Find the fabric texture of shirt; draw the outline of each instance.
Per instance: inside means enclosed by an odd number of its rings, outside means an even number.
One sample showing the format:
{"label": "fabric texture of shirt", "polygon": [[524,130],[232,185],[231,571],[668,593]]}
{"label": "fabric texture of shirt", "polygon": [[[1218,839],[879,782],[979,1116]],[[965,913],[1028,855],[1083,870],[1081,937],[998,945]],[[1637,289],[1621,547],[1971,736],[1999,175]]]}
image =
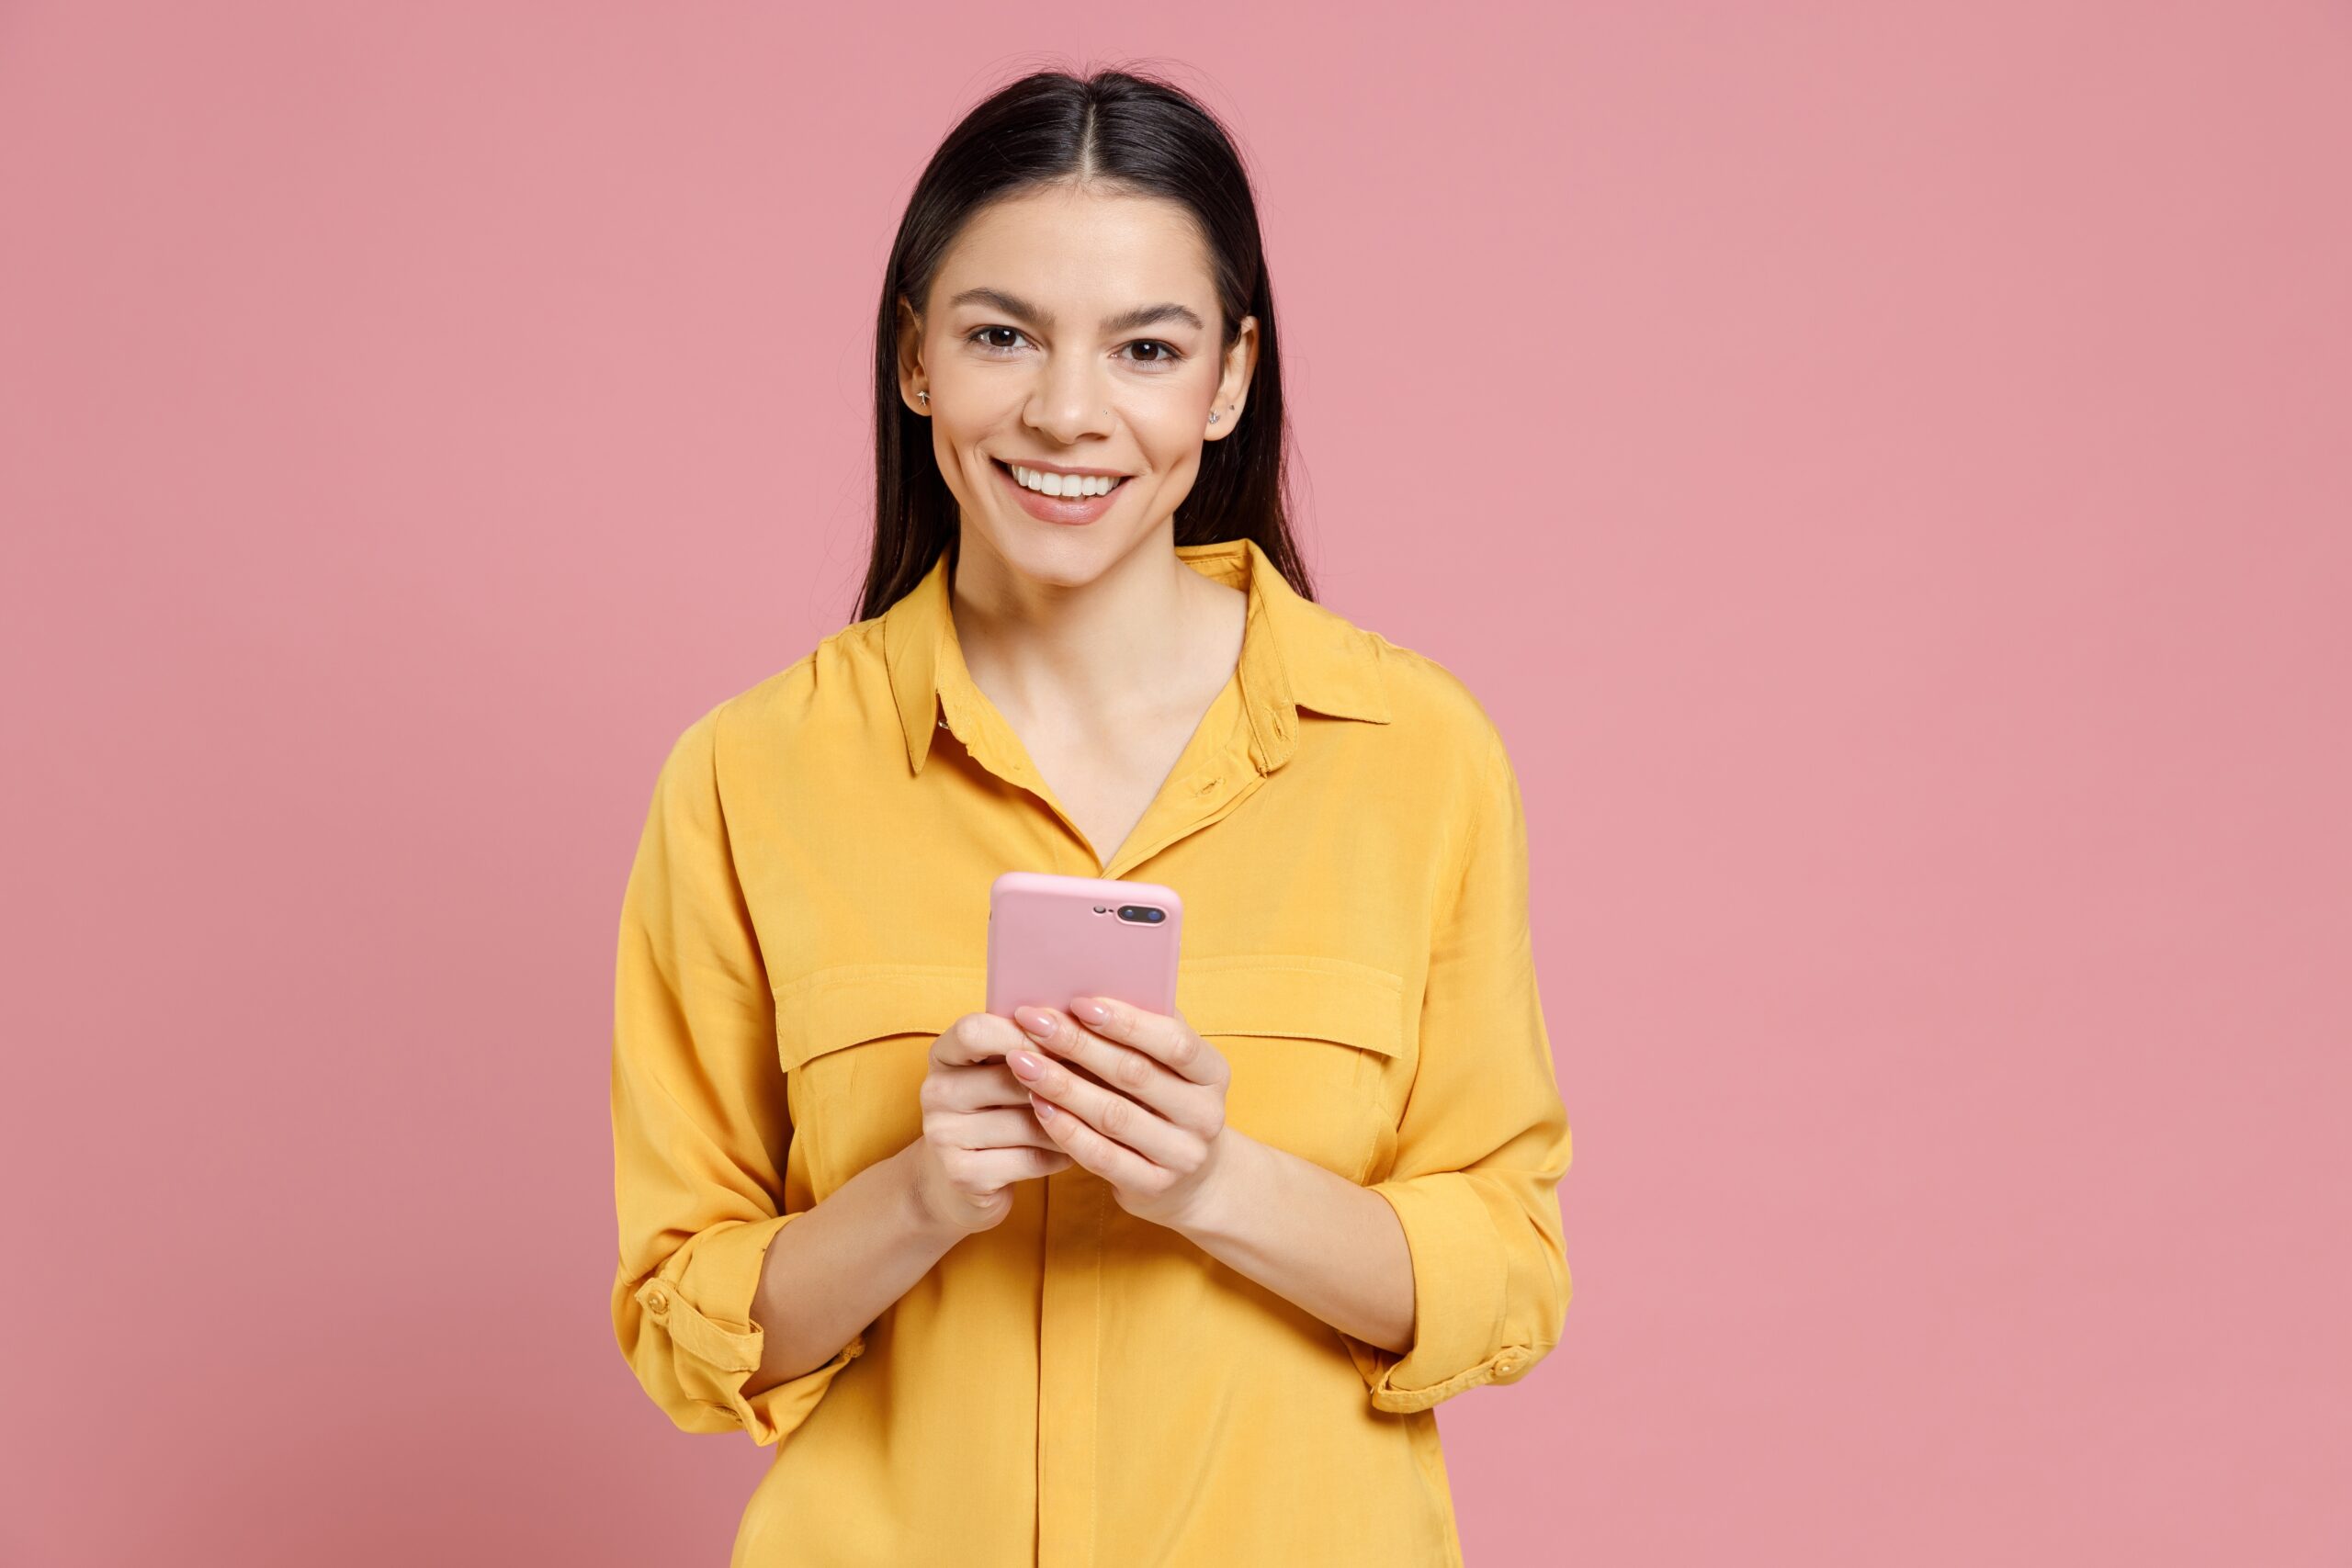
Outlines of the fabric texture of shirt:
{"label": "fabric texture of shirt", "polygon": [[[905,597],[692,722],[662,762],[622,904],[611,1085],[619,1253],[610,1307],[619,1347],[644,1392],[685,1432],[741,1433],[777,1450],[741,1519],[729,1568],[1432,1568],[1463,1561],[1434,1407],[1471,1388],[1518,1382],[1558,1343],[1571,1293],[1557,1190],[1572,1149],[1538,993],[1527,915],[1526,829],[1515,772],[1487,711],[1448,670],[1298,595],[1253,540],[1177,547],[1189,567],[1249,593],[1239,660],[1128,838],[1102,861],[967,669],[955,635],[945,555]],[[1080,1166],[1018,1183],[1005,1221],[963,1239],[824,1366],[749,1394],[763,1352],[752,1301],[770,1242],[851,1177],[922,1136],[919,1089],[936,1035],[985,1003],[989,885],[1013,869],[1165,883],[1183,897],[1177,1010],[1230,1062],[1227,1125],[1367,1187],[1393,1207],[1410,1253],[1416,1323],[1402,1354],[1349,1337],[1166,1228],[1126,1214],[1105,1180]]]}

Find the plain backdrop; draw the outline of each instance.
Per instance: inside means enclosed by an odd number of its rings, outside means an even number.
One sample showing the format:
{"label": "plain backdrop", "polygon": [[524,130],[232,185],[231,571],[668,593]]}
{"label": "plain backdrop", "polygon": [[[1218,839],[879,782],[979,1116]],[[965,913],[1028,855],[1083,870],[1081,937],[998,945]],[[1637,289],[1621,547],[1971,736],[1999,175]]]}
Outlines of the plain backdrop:
{"label": "plain backdrop", "polygon": [[633,1383],[605,1315],[615,1258],[607,1075],[618,901],[657,765],[694,716],[795,660],[852,615],[870,526],[867,364],[882,263],[911,181],[946,128],[986,92],[1036,65],[1142,63],[1172,73],[1228,119],[1259,183],[1302,457],[1300,532],[1326,604],[1460,673],[1503,728],[1530,816],[1533,936],[1577,1156],[1561,1191],[1576,1291],[1565,1343],[1527,1382],[1449,1402],[1440,1417],[1473,1565],[2312,1564],[2352,1561],[2352,14],[2341,4],[1227,5],[166,4],[0,0],[0,516],[6,523],[6,818],[0,1560],[14,1564],[719,1563],[768,1450],[677,1432]]}

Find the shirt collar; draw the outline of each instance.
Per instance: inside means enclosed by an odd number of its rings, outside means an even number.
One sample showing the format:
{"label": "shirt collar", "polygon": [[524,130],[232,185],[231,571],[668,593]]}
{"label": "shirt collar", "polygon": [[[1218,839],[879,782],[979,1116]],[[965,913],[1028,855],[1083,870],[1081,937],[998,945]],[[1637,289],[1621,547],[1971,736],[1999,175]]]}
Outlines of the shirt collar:
{"label": "shirt collar", "polygon": [[[1175,547],[1176,554],[1197,571],[1245,591],[1250,595],[1238,667],[1240,694],[1250,730],[1250,755],[1261,773],[1272,773],[1296,747],[1301,708],[1331,717],[1385,723],[1391,719],[1374,638],[1337,614],[1298,594],[1254,539],[1240,539]],[[944,550],[915,587],[884,611],[882,636],[888,670],[911,768],[920,773],[933,738],[943,727],[967,739],[990,734],[989,710],[963,660],[950,609],[948,558]]]}

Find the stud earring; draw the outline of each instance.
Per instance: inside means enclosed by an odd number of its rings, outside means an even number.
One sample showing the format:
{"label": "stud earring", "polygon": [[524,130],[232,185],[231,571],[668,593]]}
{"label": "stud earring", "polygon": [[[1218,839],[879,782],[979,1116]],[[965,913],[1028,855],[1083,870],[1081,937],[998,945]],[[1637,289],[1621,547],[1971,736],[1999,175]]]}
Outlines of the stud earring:
{"label": "stud earring", "polygon": [[1217,412],[1212,412],[1210,416],[1209,423],[1214,423],[1217,422],[1221,416]]}
{"label": "stud earring", "polygon": [[927,407],[930,396],[927,390],[920,390],[914,395]]}

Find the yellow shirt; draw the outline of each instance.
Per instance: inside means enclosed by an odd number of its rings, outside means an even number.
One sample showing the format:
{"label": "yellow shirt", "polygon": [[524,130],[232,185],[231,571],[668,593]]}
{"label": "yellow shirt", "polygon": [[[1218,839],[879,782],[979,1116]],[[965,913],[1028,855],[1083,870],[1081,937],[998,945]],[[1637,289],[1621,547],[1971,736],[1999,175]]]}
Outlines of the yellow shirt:
{"label": "yellow shirt", "polygon": [[[1518,1381],[1558,1342],[1571,1293],[1556,1190],[1571,1155],[1529,942],[1525,826],[1516,777],[1492,720],[1451,671],[1299,596],[1252,540],[1177,547],[1189,566],[1250,593],[1239,661],[1130,836],[1102,862],[967,670],[956,638],[944,555],[912,592],[692,723],[662,766],[622,907],[612,1084],[619,1255],[610,1307],[620,1348],[644,1390],[681,1430],[744,1433],[777,1452],[741,1517],[730,1568],[1071,1568],[1430,1567],[1462,1562],[1433,1405],[1470,1388]],[[918,1090],[936,1035],[984,1004],[988,887],[1009,868],[1153,881],[1184,899],[1177,1009],[1230,1062],[1227,1125],[1368,1186],[1395,1208],[1413,1259],[1415,1339],[1402,1356],[1353,1339],[1164,1227],[1129,1216],[1083,1167],[1022,1182],[1001,1224],[965,1238],[825,1366],[746,1397],[763,1339],[750,1313],[767,1244],[853,1175],[922,1135]]]}

